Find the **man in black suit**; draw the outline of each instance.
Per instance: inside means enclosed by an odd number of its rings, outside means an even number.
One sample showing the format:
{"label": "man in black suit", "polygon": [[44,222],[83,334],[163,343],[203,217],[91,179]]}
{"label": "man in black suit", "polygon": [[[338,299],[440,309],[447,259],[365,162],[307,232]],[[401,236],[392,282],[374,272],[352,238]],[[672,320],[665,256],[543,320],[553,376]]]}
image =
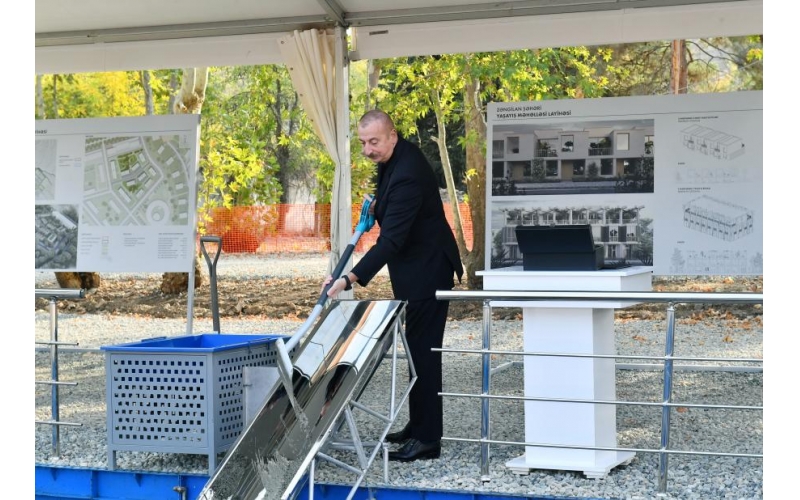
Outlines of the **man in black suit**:
{"label": "man in black suit", "polygon": [[335,280],[328,292],[328,296],[334,297],[343,290],[349,290],[353,282],[365,286],[387,264],[395,298],[406,301],[406,334],[410,354],[418,377],[409,396],[409,423],[400,431],[387,435],[387,442],[404,443],[398,450],[390,452],[389,460],[406,461],[439,457],[443,432],[443,411],[441,398],[438,394],[442,389],[442,360],[440,352],[431,352],[432,347],[441,349],[449,302],[436,300],[436,290],[451,290],[454,285],[454,274],[461,280],[463,269],[453,232],[446,219],[437,181],[432,168],[419,148],[399,136],[390,117],[381,110],[368,111],[359,121],[358,132],[363,154],[378,165],[377,191],[371,208],[380,227],[380,233],[375,245],[368,250],[350,272]]}

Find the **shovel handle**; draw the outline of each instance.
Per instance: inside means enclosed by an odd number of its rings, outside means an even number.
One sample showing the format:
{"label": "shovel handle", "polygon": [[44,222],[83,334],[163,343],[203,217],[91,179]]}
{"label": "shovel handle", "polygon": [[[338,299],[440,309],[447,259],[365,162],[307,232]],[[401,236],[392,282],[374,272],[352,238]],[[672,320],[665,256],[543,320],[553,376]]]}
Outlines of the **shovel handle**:
{"label": "shovel handle", "polygon": [[[200,236],[201,251],[204,256],[209,268],[209,275],[213,328],[216,333],[221,333],[220,324],[216,272],[216,265],[222,249],[222,239],[218,236]],[[208,243],[217,243],[216,252],[212,261],[210,257],[205,244]]]}

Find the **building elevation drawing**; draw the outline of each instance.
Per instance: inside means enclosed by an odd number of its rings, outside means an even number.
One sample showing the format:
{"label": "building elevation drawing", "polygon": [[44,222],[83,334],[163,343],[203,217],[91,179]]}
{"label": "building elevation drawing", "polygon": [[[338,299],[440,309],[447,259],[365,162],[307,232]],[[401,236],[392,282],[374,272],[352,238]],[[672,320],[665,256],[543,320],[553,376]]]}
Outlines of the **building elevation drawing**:
{"label": "building elevation drawing", "polygon": [[[523,195],[595,194],[626,192],[653,192],[652,169],[642,169],[643,163],[652,167],[655,153],[654,120],[629,120],[616,122],[588,122],[569,127],[547,126],[526,127],[521,125],[498,127],[494,130],[492,145],[492,196]],[[618,181],[641,176],[642,170],[648,170],[649,179],[639,179],[640,184],[633,186],[628,183]]]}
{"label": "building elevation drawing", "polygon": [[498,267],[521,264],[523,256],[518,247],[515,230],[518,225],[556,225],[589,224],[596,244],[602,245],[604,258],[615,261],[624,261],[645,265],[652,265],[652,220],[642,219],[641,214],[642,206],[616,206],[612,207],[590,207],[535,209],[519,208],[506,211],[504,225],[500,227],[500,234],[496,234],[492,252],[492,256]]}
{"label": "building elevation drawing", "polygon": [[682,130],[682,143],[685,148],[719,159],[731,160],[745,154],[745,146],[741,138],[712,129],[694,124]]}
{"label": "building elevation drawing", "polygon": [[754,178],[754,174],[750,172],[747,167],[729,166],[693,166],[679,165],[676,169],[676,174],[675,178],[676,184],[685,185],[703,185],[726,184],[753,182]]}
{"label": "building elevation drawing", "polygon": [[735,250],[731,249],[723,250],[708,249],[704,250],[683,250],[675,248],[671,256],[670,267],[670,273],[680,275],[696,275],[719,274],[725,275],[748,274],[763,274],[763,255],[760,251],[753,254],[745,250]]}
{"label": "building elevation drawing", "polygon": [[190,196],[192,192],[187,175],[187,156],[192,149],[181,145],[180,136],[175,135],[153,136],[91,137],[86,139],[86,153],[84,166],[84,206],[82,224],[90,226],[131,226],[188,225],[192,218],[190,212]]}

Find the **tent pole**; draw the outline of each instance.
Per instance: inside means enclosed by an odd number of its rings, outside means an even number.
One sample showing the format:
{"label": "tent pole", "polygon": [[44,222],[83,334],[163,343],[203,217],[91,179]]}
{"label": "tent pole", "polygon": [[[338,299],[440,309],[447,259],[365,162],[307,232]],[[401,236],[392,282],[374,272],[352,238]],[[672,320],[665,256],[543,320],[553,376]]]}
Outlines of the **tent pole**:
{"label": "tent pole", "polygon": [[[351,157],[350,148],[349,80],[349,65],[346,28],[338,25],[335,29],[335,49],[334,53],[335,65],[336,134],[338,155],[334,189],[338,196],[332,199],[338,202],[331,209],[336,211],[333,217],[338,217],[338,224],[331,228],[332,250],[340,259],[350,240],[352,225]],[[345,273],[352,268],[352,256],[344,267]],[[352,291],[347,291],[340,298],[352,298]],[[337,228],[336,234],[332,231]]]}

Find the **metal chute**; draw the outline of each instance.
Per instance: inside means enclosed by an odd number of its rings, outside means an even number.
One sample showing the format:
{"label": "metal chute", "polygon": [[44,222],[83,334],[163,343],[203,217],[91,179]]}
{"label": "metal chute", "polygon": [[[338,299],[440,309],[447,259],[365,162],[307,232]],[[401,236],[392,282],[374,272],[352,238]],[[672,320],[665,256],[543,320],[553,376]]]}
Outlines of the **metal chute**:
{"label": "metal chute", "polygon": [[[392,359],[396,361],[398,343],[406,343],[402,328],[405,302],[395,300],[369,301],[336,301],[326,311],[298,349],[292,367],[290,391],[280,379],[268,393],[261,408],[231,448],[199,496],[198,500],[282,500],[294,498],[302,487],[311,462],[322,449],[329,436],[345,421],[350,427],[354,425],[350,411],[384,357],[394,347]],[[381,416],[383,430],[370,454],[359,450],[359,464],[352,469],[366,472],[416,377],[411,360],[407,357],[412,376],[403,396],[396,401],[393,395],[396,376],[392,377],[392,395],[386,414]],[[358,448],[363,445],[360,441],[353,444]]]}

